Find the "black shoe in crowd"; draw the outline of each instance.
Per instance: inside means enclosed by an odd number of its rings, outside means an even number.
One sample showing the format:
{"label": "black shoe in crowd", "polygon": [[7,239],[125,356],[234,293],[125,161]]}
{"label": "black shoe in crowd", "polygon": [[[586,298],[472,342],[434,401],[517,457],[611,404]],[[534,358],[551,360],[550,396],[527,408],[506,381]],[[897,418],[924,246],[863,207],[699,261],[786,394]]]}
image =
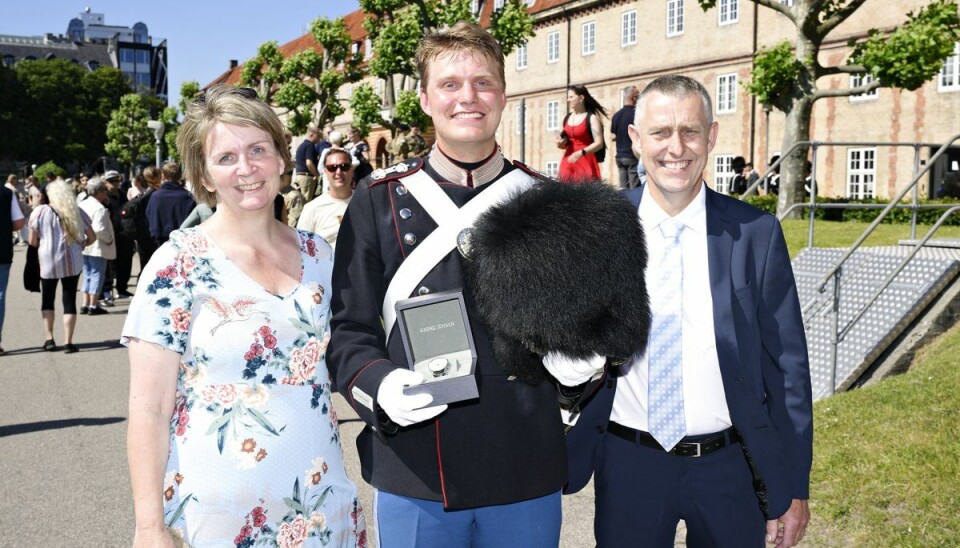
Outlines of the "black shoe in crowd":
{"label": "black shoe in crowd", "polygon": [[53,339],[49,339],[44,342],[43,346],[43,350],[46,351],[53,351],[57,349],[56,345]]}
{"label": "black shoe in crowd", "polygon": [[109,314],[109,312],[99,306],[98,306],[88,308],[86,314],[91,315],[91,316]]}
{"label": "black shoe in crowd", "polygon": [[64,353],[68,354],[72,353],[76,353],[80,351],[79,350],[74,344],[70,343],[69,343],[65,345],[64,349]]}
{"label": "black shoe in crowd", "polygon": [[117,297],[118,298],[131,298],[135,295],[127,291],[119,291]]}

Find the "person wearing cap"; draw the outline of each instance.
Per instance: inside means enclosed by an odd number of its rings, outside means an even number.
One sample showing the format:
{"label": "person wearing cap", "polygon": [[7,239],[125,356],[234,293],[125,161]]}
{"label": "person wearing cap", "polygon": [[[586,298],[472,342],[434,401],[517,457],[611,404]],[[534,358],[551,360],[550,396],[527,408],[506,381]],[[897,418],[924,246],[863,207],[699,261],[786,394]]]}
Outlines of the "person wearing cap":
{"label": "person wearing cap", "polygon": [[85,189],[87,197],[79,203],[79,207],[91,219],[91,226],[97,238],[82,250],[83,270],[83,303],[81,307],[81,314],[98,315],[107,314],[106,310],[101,307],[98,302],[107,272],[108,261],[115,259],[117,255],[116,251],[115,232],[110,213],[106,206],[110,199],[106,183],[102,178],[94,178],[88,182]]}
{"label": "person wearing cap", "polygon": [[135,251],[135,240],[121,234],[121,209],[128,200],[123,188],[122,177],[120,173],[114,170],[107,170],[102,178],[107,191],[107,200],[104,204],[109,212],[115,238],[116,256],[114,260],[108,261],[103,290],[105,303],[113,304],[113,290],[116,290],[118,298],[128,298],[132,296],[128,289],[132,268],[132,262]]}

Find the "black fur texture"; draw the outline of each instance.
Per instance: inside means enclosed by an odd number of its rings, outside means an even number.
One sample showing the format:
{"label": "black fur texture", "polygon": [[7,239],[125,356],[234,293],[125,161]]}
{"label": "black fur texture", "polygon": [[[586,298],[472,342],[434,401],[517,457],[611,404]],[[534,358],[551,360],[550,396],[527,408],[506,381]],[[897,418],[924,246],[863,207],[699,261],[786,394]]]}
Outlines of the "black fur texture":
{"label": "black fur texture", "polygon": [[624,359],[645,349],[650,325],[650,313],[644,277],[647,256],[642,228],[635,208],[613,188],[599,181],[574,185],[545,181],[479,216],[470,239],[469,259],[464,259],[467,278],[483,321],[493,338],[493,352],[508,373],[530,383],[539,383],[545,375],[540,356],[553,349],[581,359],[593,353]]}

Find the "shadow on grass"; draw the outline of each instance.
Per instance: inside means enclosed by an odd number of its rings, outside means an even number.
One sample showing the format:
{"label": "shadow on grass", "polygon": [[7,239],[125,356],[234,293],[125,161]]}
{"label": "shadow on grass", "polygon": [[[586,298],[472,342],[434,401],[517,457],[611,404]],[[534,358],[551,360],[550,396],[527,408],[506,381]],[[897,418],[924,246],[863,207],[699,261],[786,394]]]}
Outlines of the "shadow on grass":
{"label": "shadow on grass", "polygon": [[44,421],[4,426],[0,426],[0,437],[31,433],[41,431],[61,429],[79,426],[93,426],[108,425],[123,422],[127,419],[123,417],[106,417],[104,418],[79,418]]}

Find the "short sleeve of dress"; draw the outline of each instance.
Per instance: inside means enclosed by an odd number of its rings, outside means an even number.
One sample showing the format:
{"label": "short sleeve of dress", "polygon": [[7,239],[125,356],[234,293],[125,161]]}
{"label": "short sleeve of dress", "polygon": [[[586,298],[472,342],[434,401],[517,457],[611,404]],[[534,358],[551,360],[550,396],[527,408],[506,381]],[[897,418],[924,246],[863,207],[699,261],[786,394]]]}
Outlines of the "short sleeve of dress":
{"label": "short sleeve of dress", "polygon": [[128,346],[130,339],[137,339],[155,344],[181,354],[186,352],[192,318],[193,297],[192,284],[186,276],[184,265],[185,252],[178,247],[175,241],[171,240],[160,247],[153,255],[141,273],[135,296],[131,302],[120,340],[121,344]]}

